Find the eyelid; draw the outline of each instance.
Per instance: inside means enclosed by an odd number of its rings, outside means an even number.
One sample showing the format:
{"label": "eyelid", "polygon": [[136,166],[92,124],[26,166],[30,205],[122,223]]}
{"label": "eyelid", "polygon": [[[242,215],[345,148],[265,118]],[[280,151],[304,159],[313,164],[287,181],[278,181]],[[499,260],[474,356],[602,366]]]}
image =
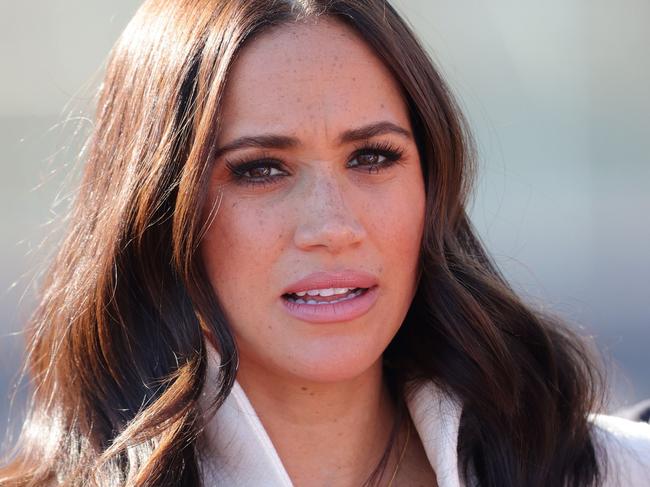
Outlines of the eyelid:
{"label": "eyelid", "polygon": [[363,144],[358,145],[348,161],[348,163],[358,157],[365,154],[378,154],[388,159],[389,164],[384,164],[378,165],[383,168],[387,167],[395,163],[399,163],[404,155],[404,150],[400,147],[388,141],[372,142],[367,141]]}
{"label": "eyelid", "polygon": [[268,157],[262,156],[264,157],[256,157],[248,159],[244,158],[241,160],[225,160],[226,167],[234,174],[241,174],[253,169],[260,167],[272,167],[288,173],[288,171],[282,161],[276,158]]}
{"label": "eyelid", "polygon": [[[264,186],[271,183],[277,182],[281,179],[292,174],[281,159],[264,154],[260,157],[245,157],[240,160],[225,160],[225,165],[229,169],[232,179],[239,184],[246,184],[252,186]],[[385,170],[396,164],[400,163],[404,153],[403,149],[389,141],[366,141],[357,145],[345,164],[347,168],[367,171],[370,174]],[[360,164],[350,165],[351,162],[364,155],[371,155],[377,154],[386,159],[384,162],[376,164]],[[266,176],[251,177],[245,175],[248,171],[263,167],[275,169],[285,173]]]}
{"label": "eyelid", "polygon": [[[289,173],[282,162],[278,159],[266,156],[254,157],[249,159],[245,158],[239,161],[225,160],[225,164],[229,171],[231,179],[235,184],[246,185],[253,187],[265,186],[289,175]],[[281,175],[275,175],[255,177],[244,176],[247,171],[262,167],[266,167],[279,170],[285,173]]]}

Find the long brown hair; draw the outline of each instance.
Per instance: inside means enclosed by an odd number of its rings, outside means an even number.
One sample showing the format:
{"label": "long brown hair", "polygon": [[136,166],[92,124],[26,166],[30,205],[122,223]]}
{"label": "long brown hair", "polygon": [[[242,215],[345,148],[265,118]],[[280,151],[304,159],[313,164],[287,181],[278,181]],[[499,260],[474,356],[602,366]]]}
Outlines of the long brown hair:
{"label": "long brown hair", "polygon": [[563,325],[524,306],[495,267],[472,229],[465,207],[473,172],[471,143],[461,115],[441,77],[407,25],[385,0],[151,0],[144,3],[113,49],[100,95],[84,173],[66,236],[42,286],[41,300],[32,321],[28,363],[34,387],[27,420],[10,463],[0,471],[0,481],[15,485],[199,485],[202,480],[196,441],[203,426],[198,401],[206,376],[205,335],[214,339],[223,361],[213,406],[218,409],[234,383],[238,357],[232,334],[205,274],[198,249],[205,223],[200,217],[219,127],[220,104],[229,69],[242,46],[260,32],[289,22],[329,15],[354,28],[383,60],[403,89],[420,152],[426,187],[426,226],[422,244],[420,284],[407,317],[385,354],[386,378],[401,396],[417,381],[432,380],[463,403],[458,452],[465,468],[484,486],[596,485],[602,477],[587,415],[597,404],[597,379],[583,346]]}

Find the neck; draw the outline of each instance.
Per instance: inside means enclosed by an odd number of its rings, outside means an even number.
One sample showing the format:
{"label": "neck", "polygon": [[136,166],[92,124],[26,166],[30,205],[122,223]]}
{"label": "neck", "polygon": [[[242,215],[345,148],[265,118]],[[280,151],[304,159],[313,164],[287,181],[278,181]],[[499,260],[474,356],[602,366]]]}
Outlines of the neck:
{"label": "neck", "polygon": [[268,371],[242,364],[237,378],[256,411],[294,485],[362,485],[379,462],[389,439],[395,416],[395,407],[383,382],[381,359],[361,376],[346,381],[333,383],[308,383],[295,378],[275,376]]}

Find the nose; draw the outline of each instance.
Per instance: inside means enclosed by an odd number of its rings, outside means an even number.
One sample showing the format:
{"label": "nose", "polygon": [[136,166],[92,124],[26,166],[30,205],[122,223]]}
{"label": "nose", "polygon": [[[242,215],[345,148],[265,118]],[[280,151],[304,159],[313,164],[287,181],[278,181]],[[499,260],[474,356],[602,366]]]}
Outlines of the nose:
{"label": "nose", "polygon": [[346,248],[359,243],[366,237],[365,229],[358,219],[353,208],[346,203],[346,196],[350,196],[333,175],[319,175],[313,183],[307,187],[300,205],[300,217],[294,236],[294,243],[299,249],[307,250],[321,248],[333,253],[339,253]]}

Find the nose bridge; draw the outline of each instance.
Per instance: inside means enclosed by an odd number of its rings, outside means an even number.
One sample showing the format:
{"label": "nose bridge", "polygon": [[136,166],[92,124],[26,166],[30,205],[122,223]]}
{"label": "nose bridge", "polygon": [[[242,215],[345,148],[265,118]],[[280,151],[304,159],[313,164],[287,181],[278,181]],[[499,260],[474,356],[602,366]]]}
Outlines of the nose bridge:
{"label": "nose bridge", "polygon": [[352,205],[344,181],[342,181],[331,171],[324,170],[317,173],[306,186],[303,197],[300,222],[296,230],[295,241],[299,247],[304,248],[319,246],[326,247],[333,251],[337,251],[346,246],[364,239],[365,232]]}
{"label": "nose bridge", "polygon": [[332,174],[328,171],[320,171],[314,178],[312,183],[308,189],[306,197],[309,201],[308,206],[311,207],[312,211],[319,214],[323,218],[332,218],[337,219],[346,216],[346,204],[344,190],[341,186],[343,183],[337,180],[336,175]]}

